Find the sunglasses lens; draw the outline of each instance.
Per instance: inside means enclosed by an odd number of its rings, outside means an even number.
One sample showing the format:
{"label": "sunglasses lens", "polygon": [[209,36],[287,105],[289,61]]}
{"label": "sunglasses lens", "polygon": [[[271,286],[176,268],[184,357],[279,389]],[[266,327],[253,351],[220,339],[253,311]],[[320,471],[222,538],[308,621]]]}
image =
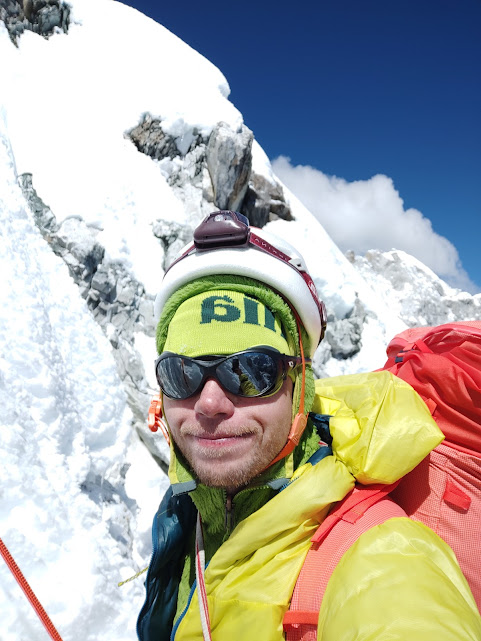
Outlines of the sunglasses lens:
{"label": "sunglasses lens", "polygon": [[163,392],[170,398],[179,400],[187,398],[195,393],[198,389],[202,381],[203,375],[201,367],[194,361],[190,359],[185,359],[180,356],[173,355],[158,361],[156,370],[157,380]]}
{"label": "sunglasses lens", "polygon": [[248,352],[234,355],[228,358],[219,365],[217,369],[217,375],[222,385],[229,391],[237,395],[248,397],[253,397],[265,394],[273,390],[280,379],[282,374],[276,360],[271,356],[267,354],[259,352]]}
{"label": "sunglasses lens", "polygon": [[173,354],[166,354],[158,359],[156,367],[156,374],[159,385],[165,395],[170,398],[178,400],[186,399],[200,391],[203,384],[208,378],[213,377],[229,392],[244,397],[256,397],[270,395],[277,392],[285,377],[285,369],[282,365],[282,355],[251,350],[224,357],[202,357],[202,360]]}

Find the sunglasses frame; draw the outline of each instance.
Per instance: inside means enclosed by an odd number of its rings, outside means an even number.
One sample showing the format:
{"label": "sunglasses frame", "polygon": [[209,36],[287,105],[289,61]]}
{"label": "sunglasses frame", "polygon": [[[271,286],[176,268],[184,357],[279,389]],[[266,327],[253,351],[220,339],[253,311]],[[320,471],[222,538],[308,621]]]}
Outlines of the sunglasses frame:
{"label": "sunglasses frame", "polygon": [[[294,369],[302,364],[302,357],[287,355],[281,353],[275,349],[268,346],[259,346],[226,355],[205,355],[197,357],[190,357],[167,351],[162,353],[155,361],[155,370],[157,382],[163,394],[169,398],[176,400],[185,400],[199,393],[202,389],[209,378],[214,378],[223,389],[227,392],[243,398],[262,398],[271,396],[278,392],[287,376],[289,371]],[[270,356],[276,363],[278,372],[274,384],[264,392],[253,395],[246,395],[233,392],[222,383],[217,376],[217,368],[228,359],[237,356],[252,353],[260,353]],[[183,360],[191,361],[200,367],[202,374],[202,378],[196,390],[187,396],[180,398],[170,396],[165,390],[160,380],[158,372],[158,366],[161,361],[174,356]],[[305,360],[310,363],[310,358]]]}

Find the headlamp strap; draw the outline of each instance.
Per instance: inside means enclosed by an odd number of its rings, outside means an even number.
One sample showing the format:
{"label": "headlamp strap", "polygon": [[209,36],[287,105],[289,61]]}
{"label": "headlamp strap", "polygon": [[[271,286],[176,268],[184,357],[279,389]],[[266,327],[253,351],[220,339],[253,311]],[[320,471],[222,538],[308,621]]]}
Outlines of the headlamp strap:
{"label": "headlamp strap", "polygon": [[324,302],[320,300],[314,283],[310,275],[305,271],[297,266],[291,261],[291,257],[286,254],[264,239],[254,233],[251,228],[249,238],[249,243],[259,249],[281,260],[286,263],[298,272],[306,284],[318,309],[321,321],[321,341],[324,336],[327,323],[327,314]]}
{"label": "headlamp strap", "polygon": [[292,309],[296,319],[298,329],[300,350],[302,362],[302,376],[299,409],[294,419],[285,445],[269,466],[269,467],[291,453],[299,443],[307,424],[307,417],[305,414],[305,376],[306,364],[302,342],[301,333],[301,326],[300,319],[296,310]]}

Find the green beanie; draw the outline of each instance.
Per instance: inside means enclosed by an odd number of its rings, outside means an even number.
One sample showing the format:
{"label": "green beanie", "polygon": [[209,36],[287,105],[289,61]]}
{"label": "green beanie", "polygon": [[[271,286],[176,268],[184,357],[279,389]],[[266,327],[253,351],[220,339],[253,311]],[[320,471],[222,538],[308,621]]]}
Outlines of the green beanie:
{"label": "green beanie", "polygon": [[278,315],[274,315],[264,304],[242,292],[221,288],[198,294],[187,299],[179,305],[169,325],[164,350],[188,356],[193,358],[205,355],[227,355],[260,345],[266,345],[277,349],[280,353],[289,354],[291,350],[283,333],[281,320]]}

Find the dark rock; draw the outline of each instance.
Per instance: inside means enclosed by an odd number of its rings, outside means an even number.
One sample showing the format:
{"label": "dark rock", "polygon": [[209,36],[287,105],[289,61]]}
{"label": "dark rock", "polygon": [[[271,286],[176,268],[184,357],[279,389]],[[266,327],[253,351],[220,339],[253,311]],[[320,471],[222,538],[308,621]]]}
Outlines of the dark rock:
{"label": "dark rock", "polygon": [[0,4],[0,20],[4,22],[12,42],[17,45],[18,39],[25,30],[29,30],[42,36],[48,39],[51,36],[58,30],[68,32],[70,16],[70,6],[66,3],[60,0],[2,0]]}
{"label": "dark rock", "polygon": [[241,207],[239,211],[249,219],[250,224],[261,229],[269,220],[270,208],[269,203],[259,198],[257,192],[249,185]]}
{"label": "dark rock", "polygon": [[173,159],[177,157],[183,157],[203,141],[202,137],[194,131],[193,141],[185,151],[179,148],[178,142],[171,136],[162,130],[162,123],[160,119],[153,118],[150,114],[146,113],[143,117],[142,121],[135,127],[125,133],[132,141],[140,152],[147,155],[155,160],[161,160],[165,158]]}
{"label": "dark rock", "polygon": [[166,270],[177,254],[188,242],[192,240],[193,232],[193,228],[183,225],[181,225],[173,221],[157,220],[153,226],[153,233],[161,242],[164,249],[164,258],[163,269]]}
{"label": "dark rock", "polygon": [[39,198],[32,184],[32,174],[26,173],[19,177],[19,184],[33,214],[36,223],[38,227],[44,230],[44,234],[53,234],[58,231],[58,227],[56,219],[50,208]]}
{"label": "dark rock", "polygon": [[281,185],[268,181],[265,177],[252,172],[248,188],[240,209],[241,213],[245,214],[252,225],[261,228],[268,222],[277,218],[281,218],[287,220],[293,220],[291,211],[285,200],[283,190]]}
{"label": "dark rock", "polygon": [[174,140],[164,133],[161,126],[161,121],[153,118],[147,113],[141,123],[128,132],[127,134],[140,152],[145,154],[156,160],[159,160],[166,157],[174,158],[180,154]]}
{"label": "dark rock", "polygon": [[[178,199],[183,203],[194,228],[201,218],[215,209],[232,209],[240,211],[246,215],[254,226],[262,227],[269,221],[278,218],[292,221],[292,214],[285,200],[282,186],[252,172],[252,153],[253,133],[243,125],[237,132],[224,122],[217,123],[207,141],[194,130],[188,137],[187,141],[181,142],[163,131],[161,120],[146,113],[139,124],[126,133],[139,151],[158,161],[165,177]],[[183,235],[175,231],[175,238],[164,238],[157,225],[153,233],[162,241],[166,254],[166,266],[179,248],[187,242],[191,227]]]}
{"label": "dark rock", "polygon": [[234,131],[227,123],[219,122],[213,130],[206,148],[206,160],[213,188],[215,208],[223,209],[238,210],[246,194],[250,178],[252,163],[252,153],[253,133],[243,124],[238,131]]}
{"label": "dark rock", "polygon": [[350,358],[359,352],[362,346],[362,331],[366,316],[364,307],[359,299],[356,299],[354,307],[346,318],[338,319],[331,318],[328,323],[325,338],[325,342],[330,346],[330,355],[337,359],[346,359]]}

